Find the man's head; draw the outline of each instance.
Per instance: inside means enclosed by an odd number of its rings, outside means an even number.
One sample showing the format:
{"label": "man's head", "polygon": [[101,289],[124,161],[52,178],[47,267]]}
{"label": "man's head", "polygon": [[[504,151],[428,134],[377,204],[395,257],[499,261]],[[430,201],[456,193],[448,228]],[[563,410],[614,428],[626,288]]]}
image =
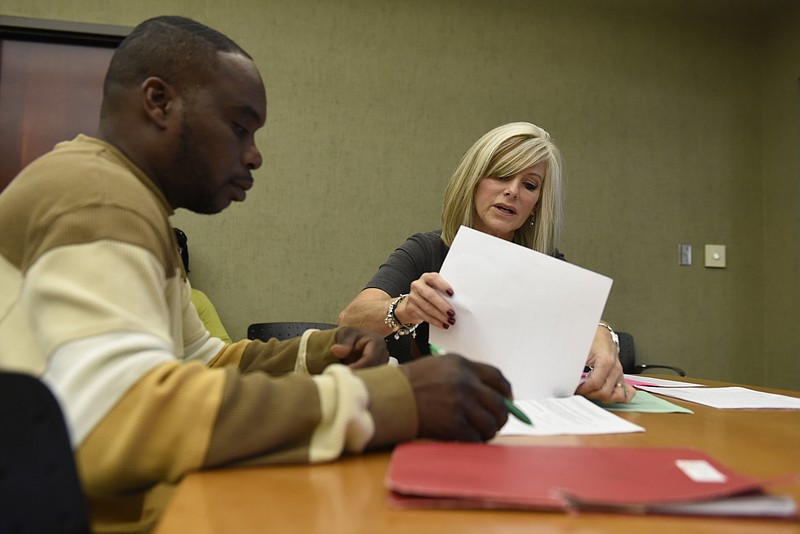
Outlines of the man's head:
{"label": "man's head", "polygon": [[199,213],[215,213],[227,207],[232,200],[241,201],[252,184],[251,171],[262,165],[261,155],[255,144],[254,135],[266,120],[266,96],[262,80],[250,56],[226,36],[197,22],[181,17],[156,17],[138,25],[115,51],[106,75],[98,136],[118,147],[155,181],[174,208],[182,207]]}

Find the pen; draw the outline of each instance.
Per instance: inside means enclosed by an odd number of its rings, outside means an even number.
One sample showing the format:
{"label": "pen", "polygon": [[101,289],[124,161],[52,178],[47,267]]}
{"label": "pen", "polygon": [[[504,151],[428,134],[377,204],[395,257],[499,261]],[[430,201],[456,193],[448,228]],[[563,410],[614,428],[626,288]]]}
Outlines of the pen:
{"label": "pen", "polygon": [[532,421],[515,405],[513,403],[509,398],[503,397],[504,403],[509,412],[519,420],[524,423],[528,425],[533,425]]}
{"label": "pen", "polygon": [[[533,425],[532,421],[509,399],[507,397],[503,397],[503,401],[508,411],[515,417],[522,422],[528,425]],[[432,355],[438,356],[446,353],[441,348],[434,344],[429,343],[429,347]]]}

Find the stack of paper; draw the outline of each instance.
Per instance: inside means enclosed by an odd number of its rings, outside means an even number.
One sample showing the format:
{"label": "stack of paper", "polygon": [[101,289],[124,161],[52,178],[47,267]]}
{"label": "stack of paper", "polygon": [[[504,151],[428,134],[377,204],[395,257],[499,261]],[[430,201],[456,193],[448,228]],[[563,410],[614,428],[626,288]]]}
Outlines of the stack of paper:
{"label": "stack of paper", "polygon": [[507,422],[499,432],[498,435],[516,435],[539,436],[561,435],[565,434],[574,435],[601,434],[643,432],[643,428],[613,414],[601,407],[581,396],[574,396],[566,398],[555,398],[536,400],[524,400],[514,402],[533,421],[533,425],[525,424],[510,416]]}

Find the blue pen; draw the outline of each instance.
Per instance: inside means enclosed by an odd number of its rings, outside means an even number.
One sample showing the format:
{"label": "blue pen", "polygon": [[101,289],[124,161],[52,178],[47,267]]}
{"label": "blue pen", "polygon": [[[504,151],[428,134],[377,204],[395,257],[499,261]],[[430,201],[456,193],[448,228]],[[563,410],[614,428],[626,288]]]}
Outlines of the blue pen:
{"label": "blue pen", "polygon": [[[528,425],[533,425],[533,423],[524,413],[520,408],[513,404],[511,400],[505,397],[503,397],[504,404],[509,412],[520,421]],[[429,347],[432,355],[438,356],[446,353],[441,348],[434,344],[429,343]]]}

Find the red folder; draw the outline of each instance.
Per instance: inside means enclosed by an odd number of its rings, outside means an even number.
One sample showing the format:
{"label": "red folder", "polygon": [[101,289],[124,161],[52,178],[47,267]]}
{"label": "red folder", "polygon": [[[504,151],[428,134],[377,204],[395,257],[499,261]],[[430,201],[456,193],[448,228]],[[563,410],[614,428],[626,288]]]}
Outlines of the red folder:
{"label": "red folder", "polygon": [[[602,510],[647,513],[693,513],[701,515],[733,515],[797,517],[797,505],[790,497],[765,495],[760,481],[731,471],[702,452],[693,449],[606,447],[516,446],[420,441],[398,445],[392,455],[385,482],[390,491],[388,504],[395,508],[494,508],[552,510]],[[742,505],[720,506],[720,499],[743,495],[756,505],[747,509]],[[693,503],[717,505],[717,511],[705,511]]]}

